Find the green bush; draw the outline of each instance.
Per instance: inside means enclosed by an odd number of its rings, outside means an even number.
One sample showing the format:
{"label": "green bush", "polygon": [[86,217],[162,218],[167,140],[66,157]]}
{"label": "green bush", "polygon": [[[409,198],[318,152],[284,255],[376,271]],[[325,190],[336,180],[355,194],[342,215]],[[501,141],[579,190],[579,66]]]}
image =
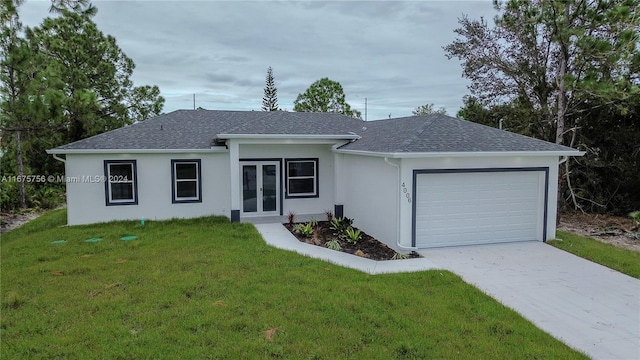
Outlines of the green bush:
{"label": "green bush", "polygon": [[31,198],[31,204],[36,207],[43,209],[52,209],[60,205],[63,201],[62,190],[54,187],[45,187],[37,190],[35,192]]}
{"label": "green bush", "polygon": [[314,228],[311,222],[304,224],[298,224],[294,227],[294,231],[301,234],[306,237],[308,237],[312,235],[314,231]]}
{"label": "green bush", "polygon": [[346,217],[340,217],[338,218],[333,218],[330,223],[330,227],[331,229],[336,231],[337,235],[344,234],[345,234],[347,229],[351,227],[354,220]]}
{"label": "green bush", "polygon": [[14,210],[20,207],[19,192],[19,183],[15,182],[10,182],[6,181],[0,183],[0,211],[7,211]]}
{"label": "green bush", "polygon": [[352,227],[348,227],[345,232],[347,242],[356,243],[359,239],[360,241],[362,231],[359,229],[355,229]]}

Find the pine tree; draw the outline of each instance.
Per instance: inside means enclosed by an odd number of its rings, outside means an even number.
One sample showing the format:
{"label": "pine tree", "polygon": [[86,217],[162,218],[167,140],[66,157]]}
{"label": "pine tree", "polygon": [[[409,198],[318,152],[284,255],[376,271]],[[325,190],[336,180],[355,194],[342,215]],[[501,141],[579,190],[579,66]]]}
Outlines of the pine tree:
{"label": "pine tree", "polygon": [[[102,33],[91,19],[96,10],[89,0],[51,0],[59,16],[45,19],[39,26],[23,29],[19,20],[18,8],[24,0],[0,0],[0,94],[0,149],[3,153],[0,163],[0,174],[35,175],[59,174],[63,169],[62,164],[49,156],[45,156],[45,150],[157,115],[161,112],[164,101],[156,86],[134,86],[130,79],[134,66],[133,61],[124,54],[113,37]],[[39,190],[56,187],[54,184],[40,183],[26,183],[6,182],[0,185],[0,208],[20,208],[36,203]]]}
{"label": "pine tree", "polygon": [[277,96],[277,89],[275,86],[274,81],[273,72],[271,67],[269,67],[267,72],[266,81],[266,86],[264,89],[264,93],[262,105],[262,111],[278,111]]}

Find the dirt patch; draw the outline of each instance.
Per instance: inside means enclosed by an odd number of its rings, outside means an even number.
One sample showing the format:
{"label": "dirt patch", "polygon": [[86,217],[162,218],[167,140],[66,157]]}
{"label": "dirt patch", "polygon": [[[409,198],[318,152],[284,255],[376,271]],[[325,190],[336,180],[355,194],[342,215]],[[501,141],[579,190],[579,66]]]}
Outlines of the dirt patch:
{"label": "dirt patch", "polygon": [[[292,230],[295,225],[283,224],[299,241],[327,248],[327,243],[333,240],[338,240],[341,247],[339,251],[374,260],[392,260],[397,254],[394,250],[390,248],[385,244],[379,241],[375,238],[363,232],[361,234],[361,239],[355,243],[351,243],[344,240],[340,240],[333,229],[330,228],[330,223],[326,221],[319,221],[313,235],[308,238]],[[413,258],[420,257],[418,253],[412,252],[411,254],[407,254],[407,258]]]}
{"label": "dirt patch", "polygon": [[17,213],[0,213],[0,233],[5,233],[14,229],[38,217],[44,213],[44,211],[30,210]]}
{"label": "dirt patch", "polygon": [[597,214],[569,213],[560,214],[558,230],[566,231],[593,238],[602,242],[608,243],[619,247],[635,251],[640,252],[640,236],[638,233],[638,227],[631,218],[620,217]]}

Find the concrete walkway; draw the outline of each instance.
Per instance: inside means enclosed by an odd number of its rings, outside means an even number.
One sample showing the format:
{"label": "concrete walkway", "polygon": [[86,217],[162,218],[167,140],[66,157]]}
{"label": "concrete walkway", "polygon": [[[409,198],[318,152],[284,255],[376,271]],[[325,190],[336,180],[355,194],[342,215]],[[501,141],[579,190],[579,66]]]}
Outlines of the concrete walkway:
{"label": "concrete walkway", "polygon": [[373,274],[419,271],[433,269],[445,269],[453,272],[505,305],[513,309],[542,329],[569,345],[595,359],[640,359],[640,280],[633,278],[540,242],[529,242],[430,249],[419,252],[424,258],[378,262],[300,242],[280,224],[257,224],[256,227],[267,243],[273,246]]}
{"label": "concrete walkway", "polygon": [[337,251],[313,245],[300,242],[282,225],[277,223],[273,224],[254,224],[264,239],[268,244],[277,248],[293,251],[306,256],[326,261],[338,265],[362,271],[369,274],[395,273],[404,272],[412,272],[442,268],[424,258],[412,259],[407,259],[400,261],[376,261]]}

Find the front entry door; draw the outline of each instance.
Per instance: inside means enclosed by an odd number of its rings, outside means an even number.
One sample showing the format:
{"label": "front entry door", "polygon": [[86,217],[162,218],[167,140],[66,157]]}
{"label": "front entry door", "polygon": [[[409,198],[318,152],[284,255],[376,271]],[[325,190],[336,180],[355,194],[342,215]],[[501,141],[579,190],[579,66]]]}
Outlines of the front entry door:
{"label": "front entry door", "polygon": [[280,185],[279,162],[273,161],[261,161],[257,162],[241,162],[241,168],[242,190],[242,214],[251,216],[270,215],[279,215],[280,205]]}

